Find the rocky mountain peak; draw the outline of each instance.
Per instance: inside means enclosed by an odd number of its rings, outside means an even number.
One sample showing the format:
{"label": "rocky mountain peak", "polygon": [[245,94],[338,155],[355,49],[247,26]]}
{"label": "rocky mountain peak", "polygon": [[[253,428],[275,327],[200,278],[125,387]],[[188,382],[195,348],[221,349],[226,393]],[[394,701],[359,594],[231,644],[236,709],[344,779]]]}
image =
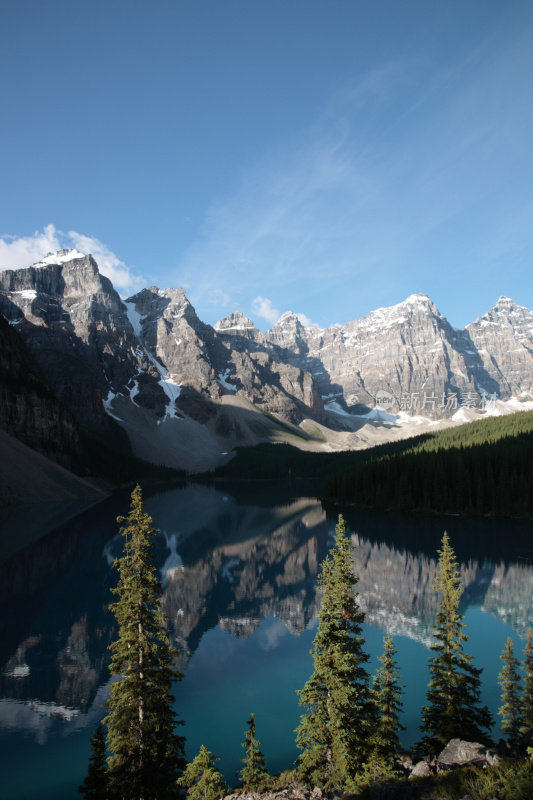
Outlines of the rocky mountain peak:
{"label": "rocky mountain peak", "polygon": [[288,311],[284,312],[274,325],[273,328],[282,327],[292,327],[297,329],[304,328],[299,318],[293,311]]}
{"label": "rocky mountain peak", "polygon": [[[125,303],[130,321],[138,337],[150,347],[155,347],[156,331],[159,322],[166,324],[167,328],[183,325],[197,329],[203,325],[197,316],[195,310],[188,299],[184,289],[180,288],[176,289],[170,288],[162,290],[155,286],[151,286],[128,298]],[[146,338],[148,330],[152,333],[148,336],[149,342]]]}
{"label": "rocky mountain peak", "polygon": [[237,311],[230,314],[215,324],[214,328],[217,332],[225,334],[244,335],[258,332],[254,325],[254,323],[240,311]]}
{"label": "rocky mountain peak", "polygon": [[366,328],[373,330],[384,330],[392,325],[402,325],[414,318],[431,317],[441,317],[440,313],[437,308],[427,295],[421,294],[412,294],[405,300],[393,306],[375,309],[362,318],[346,324],[343,328],[351,330],[357,328],[362,330]]}
{"label": "rocky mountain peak", "polygon": [[303,353],[308,351],[306,330],[300,321],[297,315],[291,311],[287,311],[281,316],[270,330],[264,336],[270,343],[283,348],[290,349],[297,353]]}
{"label": "rocky mountain peak", "polygon": [[[59,250],[54,253],[50,252],[42,259],[32,265],[35,267],[43,267],[51,264],[58,265],[77,259],[89,257],[87,255],[80,252],[73,248]],[[90,259],[95,263],[91,256]]]}
{"label": "rocky mountain peak", "polygon": [[509,297],[501,296],[493,307],[474,322],[467,326],[466,331],[480,355],[486,371],[499,386],[499,393],[509,395],[518,395],[531,394],[533,390],[533,311],[518,305]]}
{"label": "rocky mountain peak", "polygon": [[533,333],[533,312],[527,308],[516,303],[510,298],[506,296],[501,296],[492,308],[484,314],[477,318],[474,322],[467,326],[467,331],[476,326],[497,325],[504,325],[516,328],[524,325],[531,328],[530,333]]}
{"label": "rocky mountain peak", "polygon": [[186,313],[192,307],[187,297],[184,289],[180,288],[176,289],[170,288],[162,290],[155,286],[149,286],[138,293],[127,298],[126,303],[135,305],[137,312],[143,315],[154,313],[162,315],[170,306],[174,313],[179,312]]}
{"label": "rocky mountain peak", "polygon": [[493,315],[499,315],[507,319],[511,325],[514,321],[533,320],[533,312],[523,306],[521,306],[516,303],[510,298],[505,296],[501,296],[491,311],[492,311]]}
{"label": "rocky mountain peak", "polygon": [[416,316],[421,315],[429,315],[438,317],[442,316],[434,303],[426,294],[420,293],[415,293],[410,295],[402,302],[387,309],[380,309],[383,311],[388,311],[393,315],[397,313],[407,314]]}

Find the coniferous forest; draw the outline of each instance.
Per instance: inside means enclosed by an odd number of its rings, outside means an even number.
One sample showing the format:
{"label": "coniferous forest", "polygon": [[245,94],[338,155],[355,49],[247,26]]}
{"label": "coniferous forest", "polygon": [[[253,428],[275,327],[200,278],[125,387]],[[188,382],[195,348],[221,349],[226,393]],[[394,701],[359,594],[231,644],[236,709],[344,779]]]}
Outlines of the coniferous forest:
{"label": "coniferous forest", "polygon": [[533,412],[523,412],[500,417],[493,417],[431,433],[358,451],[323,453],[307,452],[285,444],[262,444],[254,447],[238,448],[233,459],[215,472],[213,477],[227,479],[243,478],[247,479],[312,478],[321,482],[320,497],[328,504],[336,503],[385,510],[414,511],[525,518],[533,518]]}
{"label": "coniferous forest", "polygon": [[507,416],[491,418],[411,440],[405,450],[385,453],[368,451],[367,458],[350,465],[346,462],[342,469],[327,479],[322,495],[324,500],[384,510],[422,511],[529,518],[533,517],[533,411]]}
{"label": "coniferous forest", "polygon": [[[349,791],[362,798],[453,798],[528,800],[533,796],[533,746],[532,686],[533,650],[531,631],[520,662],[510,639],[501,654],[502,666],[500,674],[502,728],[506,738],[486,769],[470,766],[411,781],[400,756],[402,685],[391,635],[385,635],[380,667],[371,680],[362,625],[364,619],[357,593],[357,564],[343,518],[339,515],[334,545],[322,565],[319,581],[322,597],[312,651],[313,673],[299,692],[302,715],[295,735],[300,754],[294,767],[277,776],[269,776],[257,733],[256,720],[251,712],[243,745],[244,755],[236,793],[284,790],[298,785],[334,796]],[[87,774],[78,791],[88,800],[162,800],[175,797],[191,800],[216,800],[230,791],[216,765],[218,758],[203,746],[189,765],[185,761],[181,721],[174,710],[170,684],[182,676],[171,666],[176,653],[171,645],[159,597],[161,590],[152,561],[153,520],[145,513],[140,486],[135,487],[129,517],[119,517],[125,542],[124,553],[115,563],[120,575],[112,608],[118,622],[118,638],[111,644],[113,681],[107,706],[108,715],[94,733]],[[426,704],[421,711],[420,739],[415,754],[431,773],[430,763],[453,740],[466,740],[490,746],[491,714],[481,702],[482,670],[476,668],[468,654],[468,637],[458,605],[461,591],[460,571],[449,536],[443,533],[434,590],[439,593],[440,603],[433,629]]]}

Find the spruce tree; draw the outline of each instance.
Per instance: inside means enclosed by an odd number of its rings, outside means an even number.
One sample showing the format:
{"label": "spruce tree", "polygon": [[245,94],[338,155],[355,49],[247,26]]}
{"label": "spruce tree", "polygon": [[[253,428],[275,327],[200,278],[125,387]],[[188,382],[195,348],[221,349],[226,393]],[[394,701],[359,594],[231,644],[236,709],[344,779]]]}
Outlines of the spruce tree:
{"label": "spruce tree", "polygon": [[219,760],[217,756],[212,756],[205,746],[201,745],[198,755],[187,766],[182,776],[177,781],[178,785],[187,789],[187,800],[216,800],[226,794],[227,788],[222,774],[214,764]]}
{"label": "spruce tree", "polygon": [[401,700],[402,688],[398,682],[399,672],[395,659],[395,650],[392,638],[388,632],[384,640],[384,652],[379,658],[381,666],[374,675],[372,687],[372,698],[374,706],[375,721],[374,730],[371,736],[371,743],[372,751],[368,767],[374,779],[383,774],[388,774],[394,765],[394,755],[399,752],[401,745],[398,732],[404,729],[399,720],[399,714],[403,705]]}
{"label": "spruce tree", "polygon": [[430,680],[427,693],[427,703],[422,710],[423,722],[421,729],[425,735],[421,743],[421,749],[430,754],[438,754],[452,737],[485,743],[489,742],[487,732],[493,722],[488,707],[480,705],[481,683],[480,677],[482,670],[474,667],[471,662],[471,657],[464,653],[463,647],[468,638],[463,629],[462,615],[458,612],[461,589],[459,569],[447,532],[443,536],[434,588],[443,594],[433,631],[436,642],[430,646],[435,655],[429,660]]}
{"label": "spruce tree", "polygon": [[91,737],[91,753],[89,761],[88,773],[78,790],[86,800],[107,800],[108,794],[108,774],[106,760],[106,750],[104,727],[100,723]]}
{"label": "spruce tree", "polygon": [[243,760],[244,766],[238,776],[240,783],[245,790],[260,791],[264,786],[268,778],[268,773],[265,764],[264,757],[259,748],[259,742],[255,736],[255,716],[252,712],[248,721],[248,729],[245,736],[245,740],[242,744],[246,754]]}
{"label": "spruce tree", "polygon": [[501,698],[502,704],[498,712],[502,718],[502,728],[507,734],[507,739],[512,749],[516,746],[523,721],[521,703],[521,691],[518,659],[515,657],[512,639],[508,637],[506,645],[501,654],[503,666],[498,678],[501,689]]}
{"label": "spruce tree", "polygon": [[523,680],[524,682],[522,707],[523,711],[523,725],[526,730],[533,728],[533,638],[531,628],[527,632],[527,639],[524,651],[524,659],[522,663],[523,667]]}
{"label": "spruce tree", "polygon": [[323,563],[319,584],[323,594],[318,616],[319,622],[312,650],[314,671],[303,689],[299,691],[300,703],[307,708],[296,731],[298,748],[302,751],[297,763],[301,779],[310,786],[317,786],[328,791],[351,785],[368,753],[370,702],[369,697],[368,674],[364,666],[369,656],[363,651],[364,641],[362,626],[364,615],[357,604],[356,579],[353,568],[351,543],[346,534],[343,517],[339,516],[334,547]]}
{"label": "spruce tree", "polygon": [[151,541],[156,533],[150,517],[144,510],[141,488],[137,486],[133,491],[129,516],[117,518],[125,541],[123,556],[115,562],[119,572],[118,586],[112,591],[119,599],[110,606],[118,622],[118,637],[110,646],[112,654],[110,672],[120,678],[111,683],[106,722],[108,730],[107,744],[110,755],[108,762],[113,798],[120,800],[164,800],[181,796],[176,781],[185,763],[183,752],[185,740],[174,731],[178,722],[172,706],[174,699],[171,693],[172,681],[182,677],[172,666],[176,653],[170,644],[166,621],[160,602],[161,587],[152,560]]}

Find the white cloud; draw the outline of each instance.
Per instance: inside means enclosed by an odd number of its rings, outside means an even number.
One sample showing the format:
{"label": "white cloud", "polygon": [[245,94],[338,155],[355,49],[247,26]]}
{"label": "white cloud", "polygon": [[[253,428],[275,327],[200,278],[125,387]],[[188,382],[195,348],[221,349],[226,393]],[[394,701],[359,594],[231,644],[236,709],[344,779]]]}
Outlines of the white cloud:
{"label": "white cloud", "polygon": [[74,247],[84,253],[92,255],[97,263],[101,273],[110,279],[116,289],[128,292],[142,288],[143,282],[139,276],[132,275],[130,268],[122,261],[102,242],[99,239],[82,234],[75,231],[69,231],[67,237],[72,243]]}
{"label": "white cloud", "polygon": [[268,627],[263,627],[259,630],[257,635],[261,649],[267,652],[274,650],[280,645],[282,639],[283,639],[288,635],[289,631],[280,620],[275,620],[273,624]]}
{"label": "white cloud", "polygon": [[213,305],[220,306],[218,307],[226,308],[230,306],[231,300],[230,296],[224,291],[218,288],[213,288],[209,293],[208,298],[208,302]]}
{"label": "white cloud", "polygon": [[18,237],[6,235],[0,237],[0,269],[14,269],[27,267],[38,261],[49,253],[62,248],[54,224],[49,224],[41,231],[35,231],[32,236]]}
{"label": "white cloud", "polygon": [[269,298],[258,296],[252,301],[252,307],[253,313],[273,324],[278,320],[281,315],[279,310],[273,307],[272,302]]}
{"label": "white cloud", "polygon": [[53,224],[49,224],[41,231],[36,231],[30,236],[17,237],[8,235],[0,236],[0,269],[17,269],[30,266],[49,254],[61,249],[74,248],[85,254],[91,254],[97,263],[101,273],[110,279],[116,289],[128,293],[142,288],[143,282],[139,276],[134,275],[129,267],[122,261],[99,239],[72,231],[65,233],[56,229]]}
{"label": "white cloud", "polygon": [[305,313],[295,313],[298,318],[301,324],[305,327],[321,327],[316,323],[311,320]]}

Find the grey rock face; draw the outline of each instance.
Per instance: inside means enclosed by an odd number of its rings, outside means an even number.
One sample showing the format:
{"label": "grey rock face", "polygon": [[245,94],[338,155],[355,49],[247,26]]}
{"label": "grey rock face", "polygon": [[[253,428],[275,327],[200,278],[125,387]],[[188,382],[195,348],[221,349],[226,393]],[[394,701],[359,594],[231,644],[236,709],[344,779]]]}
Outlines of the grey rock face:
{"label": "grey rock face", "polygon": [[237,311],[229,315],[215,324],[214,330],[219,333],[233,336],[237,338],[243,338],[255,340],[260,340],[261,334],[250,319],[245,316],[241,312]]}
{"label": "grey rock face", "polygon": [[386,391],[395,400],[390,410],[396,413],[401,410],[412,414],[421,413],[430,417],[445,416],[458,409],[462,396],[475,395],[479,398],[481,388],[490,393],[502,390],[486,371],[484,363],[464,332],[454,330],[426,295],[416,294],[396,306],[375,310],[365,317],[340,327],[323,330],[303,327],[294,315],[286,315],[266,336],[273,342],[289,350],[296,362],[306,366],[314,376],[326,403],[334,401],[356,413],[374,406],[379,391]]}
{"label": "grey rock face", "polygon": [[500,297],[495,306],[489,311],[467,327],[467,331],[476,349],[486,373],[499,388],[502,396],[533,394],[533,312],[526,308],[515,304],[510,298]]}
{"label": "grey rock face", "polygon": [[159,290],[155,287],[149,287],[126,301],[130,318],[146,351],[166,372],[166,379],[182,388],[176,401],[177,408],[198,421],[205,422],[217,414],[213,404],[217,404],[223,395],[237,395],[268,412],[276,414],[288,421],[297,423],[317,409],[319,414],[321,402],[314,386],[312,376],[303,372],[300,368],[275,361],[261,342],[261,336],[248,319],[238,312],[224,319],[213,328],[200,321],[182,289]]}
{"label": "grey rock face", "polygon": [[129,298],[125,303],[129,308],[133,308],[139,319],[139,339],[149,353],[159,361],[168,372],[168,377],[178,385],[189,385],[201,391],[211,392],[214,387],[217,398],[215,374],[211,362],[213,339],[212,329],[199,320],[183,289],[172,289],[160,290],[156,287],[152,286]]}
{"label": "grey rock face", "polygon": [[47,385],[44,375],[14,326],[10,326],[0,314],[0,427],[29,446],[67,467],[71,469],[80,453],[80,444],[78,432],[74,418],[67,408],[58,402]]}
{"label": "grey rock face", "polygon": [[137,352],[138,341],[126,316],[124,306],[108,279],[100,275],[96,263],[90,255],[66,261],[58,258],[60,262],[0,273],[0,310],[9,321],[17,326],[17,330],[38,362],[56,396],[73,411],[79,421],[91,428],[106,428],[103,401],[110,390],[114,391],[128,384],[140,369],[148,373],[154,371],[149,361]]}

